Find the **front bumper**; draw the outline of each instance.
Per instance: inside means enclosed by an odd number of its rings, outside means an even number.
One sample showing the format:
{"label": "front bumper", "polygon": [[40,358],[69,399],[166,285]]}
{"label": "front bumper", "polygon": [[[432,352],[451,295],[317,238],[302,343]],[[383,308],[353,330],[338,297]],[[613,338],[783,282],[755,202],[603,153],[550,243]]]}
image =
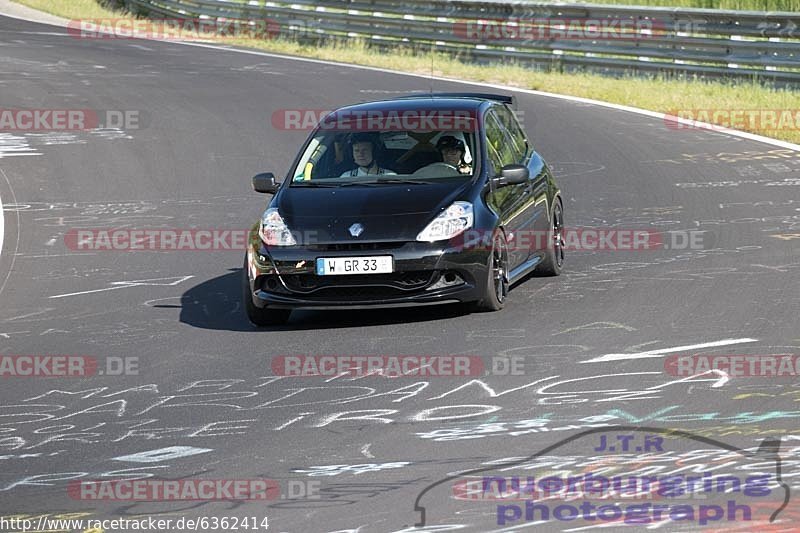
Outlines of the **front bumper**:
{"label": "front bumper", "polygon": [[[399,307],[429,305],[476,301],[483,298],[488,277],[488,253],[484,250],[468,250],[461,246],[451,246],[447,243],[394,242],[388,243],[351,243],[265,248],[254,231],[249,241],[247,263],[250,290],[255,307],[302,309],[353,309],[375,307]],[[316,275],[316,259],[320,257],[344,257],[390,255],[394,258],[394,272],[390,274],[375,274],[320,276]]]}

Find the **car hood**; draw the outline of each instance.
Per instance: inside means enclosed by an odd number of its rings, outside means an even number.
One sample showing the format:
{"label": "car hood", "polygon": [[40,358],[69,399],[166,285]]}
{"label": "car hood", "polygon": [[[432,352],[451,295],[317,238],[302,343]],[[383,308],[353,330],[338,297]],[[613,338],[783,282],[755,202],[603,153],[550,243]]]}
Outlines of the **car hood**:
{"label": "car hood", "polygon": [[[273,206],[277,208],[290,230],[301,235],[306,242],[330,243],[377,242],[414,240],[419,232],[439,213],[462,195],[472,185],[468,179],[463,182],[435,183],[418,185],[408,184],[322,188],[288,187],[282,191]],[[350,227],[357,223],[364,227],[362,233],[357,237],[351,236]]]}

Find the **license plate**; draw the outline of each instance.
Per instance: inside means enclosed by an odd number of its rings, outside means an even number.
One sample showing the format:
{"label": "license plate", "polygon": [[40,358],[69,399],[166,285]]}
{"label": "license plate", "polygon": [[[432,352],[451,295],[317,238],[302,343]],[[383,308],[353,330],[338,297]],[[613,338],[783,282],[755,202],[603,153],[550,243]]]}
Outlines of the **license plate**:
{"label": "license plate", "polygon": [[333,258],[317,258],[316,263],[316,273],[321,276],[326,275],[372,274],[375,273],[393,273],[393,256],[388,256],[337,257]]}

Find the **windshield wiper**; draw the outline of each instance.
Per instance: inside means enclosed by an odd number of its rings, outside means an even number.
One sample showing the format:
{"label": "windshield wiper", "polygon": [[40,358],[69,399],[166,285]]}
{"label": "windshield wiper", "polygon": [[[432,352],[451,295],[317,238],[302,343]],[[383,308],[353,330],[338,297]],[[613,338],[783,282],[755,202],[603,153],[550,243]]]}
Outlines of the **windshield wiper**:
{"label": "windshield wiper", "polygon": [[301,181],[292,183],[292,187],[320,188],[324,187],[328,188],[358,186],[373,186],[385,184],[431,184],[432,182],[421,180],[416,180],[396,178],[389,178],[385,179],[366,180],[331,183],[308,181]]}
{"label": "windshield wiper", "polygon": [[352,182],[351,184],[356,185],[369,185],[392,184],[430,184],[433,182],[422,180],[417,180],[397,178],[387,178],[385,179],[380,179],[365,181]]}
{"label": "windshield wiper", "polygon": [[291,183],[291,187],[319,188],[323,188],[338,187],[342,185],[340,184],[330,183],[326,183],[307,181],[301,181],[297,182]]}
{"label": "windshield wiper", "polygon": [[356,186],[372,186],[376,185],[376,181],[350,181],[352,182],[347,182],[340,184],[341,187]]}

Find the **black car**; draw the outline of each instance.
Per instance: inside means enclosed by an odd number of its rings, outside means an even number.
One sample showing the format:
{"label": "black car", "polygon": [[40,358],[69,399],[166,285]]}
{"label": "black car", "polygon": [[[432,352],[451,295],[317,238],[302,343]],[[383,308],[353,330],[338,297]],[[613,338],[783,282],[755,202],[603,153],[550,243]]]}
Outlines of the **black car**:
{"label": "black car", "polygon": [[545,275],[559,275],[563,262],[563,207],[559,189],[547,164],[532,146],[514,113],[511,96],[464,93],[434,93],[348,106],[326,115],[313,130],[282,183],[269,172],[252,178],[255,191],[275,194],[259,222],[251,231],[243,270],[244,303],[249,320],[258,326],[285,323],[293,309],[333,309],[427,305],[461,302],[480,310],[500,310],[504,305],[510,285],[532,271]]}

